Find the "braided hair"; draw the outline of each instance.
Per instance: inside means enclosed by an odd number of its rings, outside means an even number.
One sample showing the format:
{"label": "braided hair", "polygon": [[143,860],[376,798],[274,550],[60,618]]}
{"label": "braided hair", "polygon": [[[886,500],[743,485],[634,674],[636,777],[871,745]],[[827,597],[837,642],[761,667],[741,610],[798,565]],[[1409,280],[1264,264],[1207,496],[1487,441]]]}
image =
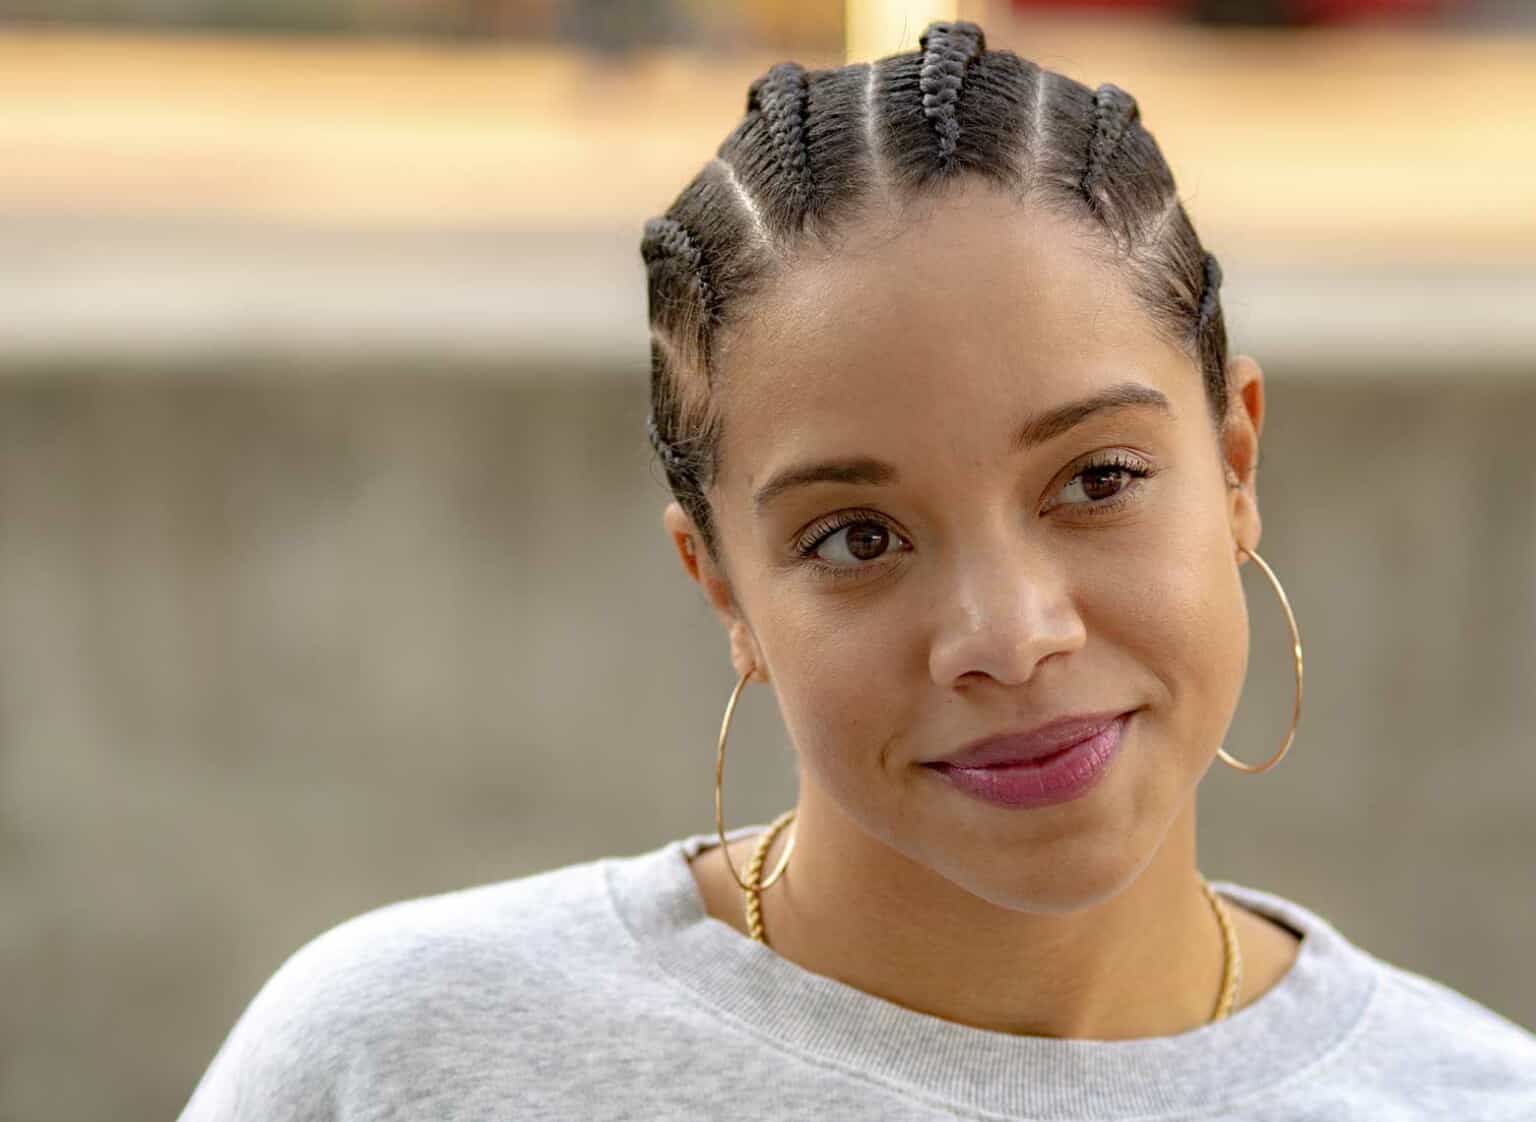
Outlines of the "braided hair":
{"label": "braided hair", "polygon": [[1109,82],[1091,89],[1007,50],[987,50],[983,30],[972,21],[931,21],[920,37],[918,50],[811,72],[792,61],[779,62],[749,85],[744,116],[663,215],[646,220],[640,247],[647,274],[650,334],[650,409],[645,428],[673,493],[698,529],[707,552],[718,561],[716,534],[705,493],[715,474],[723,427],[717,399],[721,338],[769,281],[791,268],[795,248],[833,236],[873,204],[904,204],[935,193],[961,175],[980,175],[1024,206],[1078,214],[1116,248],[1116,259],[1157,330],[1191,357],[1203,380],[1213,432],[1219,432],[1228,404],[1226,332],[1219,297],[1221,270],[1214,256],[1205,251],[1178,197],[1172,174],[1130,94]]}

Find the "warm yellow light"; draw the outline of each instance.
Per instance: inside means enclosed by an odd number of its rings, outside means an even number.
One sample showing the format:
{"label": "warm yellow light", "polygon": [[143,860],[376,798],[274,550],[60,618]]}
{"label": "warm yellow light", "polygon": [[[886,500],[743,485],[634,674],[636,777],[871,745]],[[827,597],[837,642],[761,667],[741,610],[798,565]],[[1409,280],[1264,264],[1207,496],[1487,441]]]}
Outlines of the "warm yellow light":
{"label": "warm yellow light", "polygon": [[845,41],[845,62],[866,61],[900,51],[916,49],[919,36],[928,23],[934,20],[957,18],[958,0],[846,0]]}

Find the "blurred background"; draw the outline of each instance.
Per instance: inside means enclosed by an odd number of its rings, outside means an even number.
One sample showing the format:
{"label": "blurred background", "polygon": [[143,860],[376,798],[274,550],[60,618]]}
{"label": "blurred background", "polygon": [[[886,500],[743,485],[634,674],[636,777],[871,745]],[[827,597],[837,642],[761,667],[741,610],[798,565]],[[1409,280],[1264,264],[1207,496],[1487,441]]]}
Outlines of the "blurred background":
{"label": "blurred background", "polygon": [[[1261,549],[1291,596],[1306,648],[1306,704],[1291,755],[1262,777],[1214,765],[1201,793],[1201,871],[1295,897],[1375,954],[1443,981],[1527,1027],[1536,1027],[1536,814],[1536,55],[1536,6],[1521,0],[1191,0],[933,5],[739,0],[0,0],[0,737],[0,1120],[174,1118],[240,1011],[286,956],[327,927],[370,907],[712,832],[715,736],[734,679],[723,634],[662,533],[666,489],[646,441],[647,323],[639,238],[739,119],[749,81],[783,58],[821,67],[911,48],[928,18],[975,18],[990,40],[1092,86],[1110,80],[1135,94],[1205,242],[1221,259],[1232,349],[1256,355],[1268,374]],[[1225,747],[1250,763],[1270,758],[1289,724],[1293,683],[1285,619],[1263,574],[1244,566],[1254,635],[1248,682]],[[743,697],[726,774],[726,825],[766,822],[794,801],[793,759],[766,690]]]}

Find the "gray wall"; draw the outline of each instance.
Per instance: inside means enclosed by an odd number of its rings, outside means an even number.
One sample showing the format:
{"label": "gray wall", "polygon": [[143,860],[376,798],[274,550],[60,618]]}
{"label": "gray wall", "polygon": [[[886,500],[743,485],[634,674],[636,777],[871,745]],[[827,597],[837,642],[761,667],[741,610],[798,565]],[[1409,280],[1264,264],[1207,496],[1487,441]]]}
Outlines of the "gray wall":
{"label": "gray wall", "polygon": [[[290,952],[326,927],[374,905],[646,847],[713,826],[714,736],[733,681],[719,627],[678,566],[658,521],[666,495],[643,438],[644,372],[540,382],[422,369],[306,372],[282,379],[224,369],[219,380],[14,374],[0,389],[0,1041],[0,1120],[173,1118],[244,1004]],[[1280,768],[1256,777],[1214,765],[1202,793],[1201,870],[1297,897],[1373,953],[1439,979],[1527,1026],[1535,1026],[1536,832],[1536,701],[1536,381],[1375,383],[1271,369],[1260,490],[1264,554],[1289,592],[1305,640],[1306,698],[1298,739]],[[1244,566],[1255,636],[1248,683],[1226,745],[1250,763],[1271,755],[1288,723],[1293,685],[1284,616],[1257,567]],[[727,768],[726,824],[765,821],[794,801],[792,759],[765,690],[744,695]]]}

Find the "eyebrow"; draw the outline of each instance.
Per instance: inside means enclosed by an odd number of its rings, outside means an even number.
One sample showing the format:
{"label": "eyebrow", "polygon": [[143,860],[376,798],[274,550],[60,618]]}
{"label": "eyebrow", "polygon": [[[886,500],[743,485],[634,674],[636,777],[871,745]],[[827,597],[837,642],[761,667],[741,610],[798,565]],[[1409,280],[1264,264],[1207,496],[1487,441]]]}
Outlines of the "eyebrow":
{"label": "eyebrow", "polygon": [[[1143,383],[1125,382],[1107,388],[1090,396],[1067,403],[1030,418],[1015,432],[1009,448],[1015,453],[1029,450],[1060,436],[1092,416],[1106,411],[1129,407],[1154,407],[1170,417],[1174,414],[1171,403],[1163,393]],[[895,482],[900,478],[897,469],[887,462],[868,457],[852,457],[789,467],[773,476],[754,493],[753,508],[759,513],[788,490],[821,482],[882,485]]]}

